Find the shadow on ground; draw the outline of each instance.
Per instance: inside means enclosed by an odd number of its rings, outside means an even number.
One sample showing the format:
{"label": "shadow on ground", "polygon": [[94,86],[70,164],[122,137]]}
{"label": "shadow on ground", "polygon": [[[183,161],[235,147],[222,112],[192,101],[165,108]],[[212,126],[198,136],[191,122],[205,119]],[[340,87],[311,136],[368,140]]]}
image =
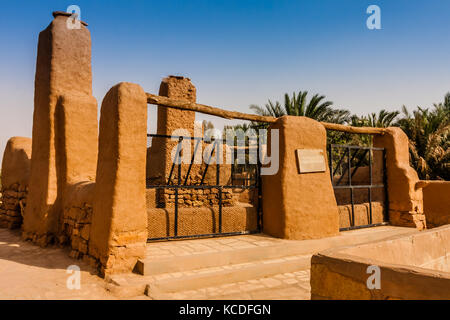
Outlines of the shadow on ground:
{"label": "shadow on ground", "polygon": [[14,262],[31,266],[49,269],[57,269],[66,270],[71,265],[77,265],[82,271],[86,271],[93,275],[97,275],[97,271],[81,260],[77,260],[69,257],[69,249],[53,246],[42,248],[27,241],[21,241],[20,230],[16,230],[0,229],[0,260],[8,260]]}

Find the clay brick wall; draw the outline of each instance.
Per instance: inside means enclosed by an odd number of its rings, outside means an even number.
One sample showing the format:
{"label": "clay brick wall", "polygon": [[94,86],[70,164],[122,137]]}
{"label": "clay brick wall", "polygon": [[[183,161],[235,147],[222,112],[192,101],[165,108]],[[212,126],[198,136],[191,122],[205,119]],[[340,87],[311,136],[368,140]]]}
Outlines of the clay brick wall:
{"label": "clay brick wall", "polygon": [[22,225],[23,215],[27,202],[28,188],[28,184],[30,172],[31,160],[31,139],[20,137],[13,137],[9,139],[4,152],[2,163],[2,183],[0,201],[0,227],[14,228],[18,228]]}
{"label": "clay brick wall", "polygon": [[4,227],[12,229],[20,228],[23,218],[23,213],[26,206],[26,200],[28,192],[28,186],[22,186],[18,184],[15,184],[7,188],[2,188],[0,200],[0,227]]}
{"label": "clay brick wall", "polygon": [[[276,237],[297,240],[320,238],[334,236],[339,234],[339,213],[330,178],[329,169],[326,165],[325,171],[303,174],[299,174],[296,157],[296,149],[316,149],[321,150],[323,155],[327,155],[326,146],[326,131],[322,124],[310,118],[291,116],[283,116],[270,126],[268,130],[278,129],[280,134],[279,143],[279,171],[273,175],[262,175],[263,224],[265,233]],[[268,150],[272,150],[272,141],[269,133]]]}
{"label": "clay brick wall", "polygon": [[[67,29],[68,13],[54,13],[54,19],[45,30],[40,33],[39,37],[36,67],[33,125],[33,159],[31,168],[28,201],[23,223],[23,238],[31,240],[43,246],[55,242],[61,232],[66,184],[94,178],[96,161],[97,107],[96,101],[92,94],[91,45],[90,33],[83,22],[80,29]],[[95,121],[92,126],[91,118]]]}
{"label": "clay brick wall", "polygon": [[81,182],[68,187],[66,193],[68,197],[66,200],[66,204],[63,213],[62,228],[62,232],[59,238],[59,243],[67,245],[71,247],[71,251],[70,256],[77,259],[82,259],[94,266],[98,266],[97,261],[88,254],[91,235],[91,230],[93,210],[93,202],[95,195],[95,182]]}
{"label": "clay brick wall", "polygon": [[426,222],[423,207],[423,196],[421,188],[416,188],[416,184],[419,180],[417,173],[410,165],[409,160],[409,148],[408,150],[409,141],[407,136],[400,128],[394,127],[389,127],[383,135],[375,135],[373,141],[374,147],[380,147],[385,148],[386,152],[387,184],[389,204],[389,218],[390,224],[397,226],[414,227],[421,230],[426,228]]}
{"label": "clay brick wall", "polygon": [[450,181],[424,181],[428,184],[423,188],[424,212],[426,217],[427,227],[432,227],[430,228],[441,226],[446,224],[450,224]]}

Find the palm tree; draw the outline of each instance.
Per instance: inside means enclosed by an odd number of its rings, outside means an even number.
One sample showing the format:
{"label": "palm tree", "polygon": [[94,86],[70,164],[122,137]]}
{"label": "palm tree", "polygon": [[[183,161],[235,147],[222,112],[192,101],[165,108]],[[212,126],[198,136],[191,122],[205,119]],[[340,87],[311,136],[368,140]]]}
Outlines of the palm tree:
{"label": "palm tree", "polygon": [[271,100],[268,100],[268,103],[266,103],[264,108],[254,104],[250,105],[250,109],[254,110],[256,114],[263,116],[264,116],[280,117],[287,114],[285,112],[282,108],[279,102],[278,101],[274,104]]}
{"label": "palm tree", "polygon": [[316,94],[307,102],[307,91],[299,91],[297,95],[294,91],[291,98],[287,93],[284,96],[284,104],[283,108],[278,101],[274,103],[269,100],[264,108],[257,105],[251,105],[250,108],[254,110],[258,115],[278,117],[285,115],[300,116],[304,116],[320,121],[339,123],[343,123],[347,121],[350,115],[349,110],[335,109],[332,108],[333,103],[330,101],[324,101],[325,96]]}
{"label": "palm tree", "polygon": [[446,94],[444,98],[444,102],[442,102],[438,104],[434,104],[435,109],[436,108],[440,108],[444,109],[442,111],[448,115],[450,115],[450,92]]}
{"label": "palm tree", "polygon": [[325,96],[316,94],[310,99],[309,103],[306,102],[307,91],[300,91],[297,96],[295,92],[294,92],[291,99],[287,93],[286,93],[284,97],[284,107],[287,115],[302,116],[309,117],[319,121],[323,121],[328,120],[333,113],[332,105],[332,101],[323,101],[325,98]]}
{"label": "palm tree", "polygon": [[450,180],[450,142],[449,138],[450,132],[450,114],[448,106],[450,105],[450,95],[447,93],[444,103],[435,104],[433,110],[425,109],[418,107],[411,115],[404,105],[402,109],[403,117],[397,123],[409,137],[409,146],[412,166],[416,169],[421,179],[439,179]]}
{"label": "palm tree", "polygon": [[401,113],[399,111],[395,111],[391,112],[387,111],[383,109],[379,111],[378,115],[375,113],[371,113],[368,117],[368,121],[367,126],[374,127],[378,127],[385,128],[391,126],[394,122],[395,118]]}

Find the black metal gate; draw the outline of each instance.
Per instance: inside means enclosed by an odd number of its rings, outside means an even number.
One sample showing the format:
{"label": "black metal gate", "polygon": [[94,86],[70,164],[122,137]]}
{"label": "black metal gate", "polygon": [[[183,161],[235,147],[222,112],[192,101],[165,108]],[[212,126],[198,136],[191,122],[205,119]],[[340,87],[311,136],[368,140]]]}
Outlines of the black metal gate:
{"label": "black metal gate", "polygon": [[[173,235],[169,235],[162,237],[147,238],[151,241],[208,237],[226,236],[247,234],[260,232],[262,222],[261,187],[259,150],[256,146],[257,164],[240,164],[235,160],[228,166],[231,171],[231,179],[227,182],[221,182],[221,169],[223,165],[210,165],[210,162],[216,152],[217,162],[222,153],[218,151],[221,144],[233,150],[234,154],[233,159],[236,159],[236,146],[230,146],[226,144],[226,140],[212,137],[208,138],[200,137],[180,136],[176,136],[156,134],[147,134],[148,138],[152,140],[157,139],[163,139],[178,140],[175,158],[172,162],[169,175],[166,181],[155,183],[154,180],[147,178],[147,189],[153,189],[170,192],[173,197],[174,220],[173,225]],[[181,193],[190,191],[188,190],[203,190],[203,192],[210,194],[214,193],[217,199],[217,203],[214,203],[215,210],[218,210],[218,228],[213,227],[214,232],[210,233],[192,234],[180,234],[179,230],[180,224],[179,217]],[[224,195],[229,194],[230,190],[253,190],[256,195],[255,205],[257,212],[257,219],[256,228],[252,230],[233,232],[223,232],[223,217]],[[209,153],[209,158],[201,169],[201,174],[197,176],[199,181],[193,182],[191,178],[194,165],[194,158],[199,148],[203,142],[209,143],[212,147]],[[181,158],[183,149],[182,144],[187,140],[192,144],[194,152],[192,154],[190,164],[182,164]],[[208,182],[206,178],[207,174],[214,170],[215,166],[215,179],[214,183]],[[188,171],[182,176],[182,165]]]}
{"label": "black metal gate", "polygon": [[[329,151],[329,166],[331,179],[338,205],[346,206],[350,206],[351,210],[348,221],[348,225],[343,225],[342,221],[340,221],[341,231],[384,225],[388,224],[388,199],[386,179],[385,148],[366,147],[349,145],[330,144],[328,147]],[[367,219],[357,219],[356,212],[355,205],[368,205],[368,214]],[[374,217],[374,196],[377,203],[382,205],[377,207],[378,216]],[[367,202],[363,199],[364,195],[364,190],[367,190]],[[340,212],[340,220],[343,218]],[[349,191],[347,195],[345,191]]]}

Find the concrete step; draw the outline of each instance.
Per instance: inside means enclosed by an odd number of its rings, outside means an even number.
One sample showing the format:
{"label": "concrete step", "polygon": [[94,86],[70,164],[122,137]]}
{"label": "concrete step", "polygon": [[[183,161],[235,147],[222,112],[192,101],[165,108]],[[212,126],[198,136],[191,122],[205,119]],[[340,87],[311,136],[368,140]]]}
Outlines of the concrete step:
{"label": "concrete step", "polygon": [[271,246],[236,249],[232,251],[221,251],[210,253],[202,253],[176,257],[176,260],[172,257],[163,259],[153,259],[151,256],[142,261],[138,261],[135,271],[139,274],[147,276],[167,273],[187,271],[214,267],[231,265],[259,261],[263,261],[269,259],[278,259],[286,256],[306,254],[311,250],[309,249],[292,245],[281,244],[271,245]]}
{"label": "concrete step", "polygon": [[289,299],[309,299],[309,272],[311,256],[316,252],[333,247],[358,244],[382,239],[397,235],[418,232],[414,229],[393,227],[389,226],[343,232],[339,236],[321,239],[296,241],[276,239],[262,235],[240,236],[209,239],[174,241],[147,244],[147,258],[141,261],[136,270],[142,274],[113,275],[107,278],[108,289],[118,296],[124,298],[145,294],[152,299]]}
{"label": "concrete step", "polygon": [[254,279],[263,278],[285,273],[289,273],[301,270],[309,270],[311,255],[301,255],[299,256],[290,256],[277,259],[271,259],[260,261],[218,267],[204,268],[191,271],[157,275],[153,277],[146,287],[147,295],[153,298],[164,296],[164,294],[169,294],[183,291],[198,290],[204,288],[240,282]]}
{"label": "concrete step", "polygon": [[281,273],[270,276],[225,284],[215,286],[211,286],[194,290],[188,290],[178,291],[173,293],[169,292],[153,292],[149,291],[145,292],[153,299],[158,300],[174,300],[178,299],[183,300],[262,300],[283,299],[306,300],[310,299],[309,270],[301,270],[289,273]]}
{"label": "concrete step", "polygon": [[[223,266],[281,258],[288,256],[312,254],[332,247],[356,244],[382,239],[394,235],[416,232],[416,229],[408,228],[380,227],[343,232],[338,236],[323,239],[303,240],[284,240],[272,238],[264,235],[240,236],[212,239],[190,240],[155,243],[148,244],[146,258],[137,262],[135,273],[147,276],[176,272],[180,272],[212,267]],[[154,250],[158,250],[159,246],[165,246],[176,253],[180,250],[180,254],[174,254],[164,255],[154,254]],[[207,250],[182,252],[190,246],[204,246]],[[221,241],[234,240],[238,243],[235,247],[225,247]],[[216,246],[222,249],[215,250]],[[248,238],[253,241],[247,242]]]}
{"label": "concrete step", "polygon": [[[292,282],[288,284],[280,282],[279,277],[283,274],[287,274],[281,279],[290,282],[294,277],[303,276],[308,273],[308,286],[309,284],[309,271],[311,255],[300,255],[267,260],[216,267],[202,268],[194,270],[161,274],[150,276],[143,276],[136,274],[128,274],[110,275],[106,277],[106,289],[116,296],[122,298],[134,297],[145,294],[152,299],[194,299],[193,297],[200,299],[221,299],[220,295],[232,295],[236,292],[241,293],[235,299],[246,299],[244,292],[248,293],[249,289],[262,289],[276,287],[281,289],[290,286]],[[218,297],[209,294],[211,290],[218,293]],[[208,290],[208,297],[204,294]]]}

